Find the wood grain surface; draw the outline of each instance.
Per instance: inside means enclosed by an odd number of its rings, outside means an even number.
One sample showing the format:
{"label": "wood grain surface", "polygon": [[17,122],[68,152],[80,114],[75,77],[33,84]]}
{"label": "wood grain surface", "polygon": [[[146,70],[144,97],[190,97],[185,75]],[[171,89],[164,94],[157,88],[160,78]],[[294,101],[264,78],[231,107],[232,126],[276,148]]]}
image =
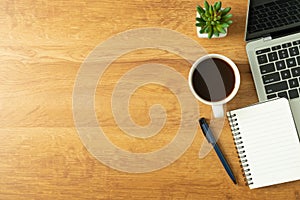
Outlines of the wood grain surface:
{"label": "wood grain surface", "polygon": [[[160,170],[139,174],[122,172],[104,165],[89,153],[78,136],[73,117],[72,96],[76,76],[84,60],[95,47],[118,33],[132,29],[148,27],[156,27],[174,30],[195,40],[209,53],[219,53],[231,58],[237,65],[241,74],[241,85],[237,96],[227,105],[227,109],[234,109],[254,103],[257,99],[245,51],[244,33],[247,4],[246,0],[232,1],[224,0],[223,5],[232,7],[234,24],[229,28],[229,35],[222,39],[198,39],[195,30],[195,9],[197,4],[203,4],[203,1],[183,0],[132,0],[128,1],[64,0],[0,0],[0,7],[0,159],[0,199],[217,199],[300,199],[299,193],[300,181],[253,190],[244,185],[243,178],[228,124],[225,121],[219,143],[238,180],[237,186],[232,183],[213,150],[203,159],[198,158],[199,149],[204,139],[199,128],[192,144],[180,158],[170,165]],[[168,144],[176,134],[180,119],[180,105],[173,93],[168,88],[154,84],[146,84],[134,92],[129,103],[129,111],[135,123],[145,127],[150,121],[148,113],[151,106],[155,104],[162,104],[168,116],[165,126],[158,135],[145,139],[135,138],[125,134],[116,124],[110,106],[113,89],[119,78],[130,69],[142,64],[154,62],[170,66],[187,79],[190,63],[178,56],[166,51],[146,49],[134,51],[120,57],[110,66],[97,86],[95,98],[97,119],[109,139],[119,148],[135,153],[145,153],[157,150]],[[211,108],[198,102],[200,116],[211,118]]]}

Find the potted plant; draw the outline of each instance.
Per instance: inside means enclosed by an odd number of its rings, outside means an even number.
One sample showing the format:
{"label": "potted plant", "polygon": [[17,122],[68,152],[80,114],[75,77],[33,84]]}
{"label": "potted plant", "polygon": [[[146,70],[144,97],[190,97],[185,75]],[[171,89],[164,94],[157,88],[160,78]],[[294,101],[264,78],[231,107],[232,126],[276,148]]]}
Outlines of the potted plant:
{"label": "potted plant", "polygon": [[216,2],[214,5],[210,5],[207,1],[204,2],[204,6],[202,9],[202,7],[198,5],[197,8],[197,14],[196,21],[197,33],[198,37],[203,38],[219,38],[223,37],[227,35],[227,29],[232,23],[232,19],[231,21],[232,14],[229,14],[231,7],[222,8],[222,2],[220,1]]}

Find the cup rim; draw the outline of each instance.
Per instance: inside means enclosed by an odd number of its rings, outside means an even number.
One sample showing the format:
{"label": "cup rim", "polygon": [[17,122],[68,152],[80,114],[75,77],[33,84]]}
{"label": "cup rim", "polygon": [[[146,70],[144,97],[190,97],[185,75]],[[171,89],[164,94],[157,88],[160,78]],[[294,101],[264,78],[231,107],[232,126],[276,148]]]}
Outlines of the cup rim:
{"label": "cup rim", "polygon": [[[225,56],[220,54],[208,54],[201,57],[194,62],[189,72],[188,80],[189,84],[189,87],[192,93],[196,99],[205,104],[213,106],[214,105],[220,105],[224,104],[228,102],[237,94],[240,84],[240,74],[238,68],[234,62],[232,60]],[[211,102],[213,101],[208,101],[200,97],[195,91],[192,84],[192,76],[198,64],[208,58],[218,58],[227,62],[229,66],[233,69],[235,78],[235,83],[234,88],[232,91],[226,98],[219,101]]]}

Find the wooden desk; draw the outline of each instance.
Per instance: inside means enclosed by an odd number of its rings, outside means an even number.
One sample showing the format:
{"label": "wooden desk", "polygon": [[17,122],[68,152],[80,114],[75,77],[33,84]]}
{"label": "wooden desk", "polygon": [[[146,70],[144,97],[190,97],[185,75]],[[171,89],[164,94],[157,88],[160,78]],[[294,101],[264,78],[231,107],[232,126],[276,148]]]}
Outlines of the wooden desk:
{"label": "wooden desk", "polygon": [[[234,24],[229,28],[229,34],[226,38],[210,40],[197,38],[195,30],[195,6],[203,1],[140,0],[111,2],[107,0],[98,1],[88,0],[69,1],[65,0],[11,1],[1,0],[0,5],[0,67],[0,159],[0,199],[213,199],[299,199],[299,181],[250,191],[244,184],[237,156],[227,122],[226,122],[219,142],[238,179],[239,186],[233,185],[217,158],[216,154],[212,152],[202,160],[196,158],[204,138],[199,129],[192,145],[177,161],[167,167],[157,171],[139,174],[121,172],[103,165],[88,152],[79,138],[73,121],[72,104],[72,92],[77,73],[85,58],[97,45],[118,33],[131,29],[145,27],[160,27],[175,30],[197,41],[210,53],[220,53],[232,59],[238,66],[241,73],[241,86],[237,96],[227,106],[228,110],[248,105],[257,101],[256,95],[245,51],[244,30],[247,0],[234,1],[224,0],[223,5],[232,7]],[[155,50],[138,50],[120,57],[106,72],[96,91],[96,99],[103,103],[96,104],[98,119],[107,135],[113,143],[123,149],[133,152],[145,152],[154,151],[168,144],[174,136],[176,127],[180,118],[180,106],[172,94],[167,88],[152,84],[139,88],[132,97],[130,103],[130,113],[137,124],[144,125],[149,123],[148,111],[150,106],[156,103],[162,104],[170,116],[162,132],[148,139],[136,139],[124,134],[116,125],[111,112],[110,101],[112,90],[118,78],[135,66],[154,61],[171,66],[187,78],[190,65],[186,61],[167,52]],[[199,103],[201,115],[209,118],[211,114],[210,107]]]}

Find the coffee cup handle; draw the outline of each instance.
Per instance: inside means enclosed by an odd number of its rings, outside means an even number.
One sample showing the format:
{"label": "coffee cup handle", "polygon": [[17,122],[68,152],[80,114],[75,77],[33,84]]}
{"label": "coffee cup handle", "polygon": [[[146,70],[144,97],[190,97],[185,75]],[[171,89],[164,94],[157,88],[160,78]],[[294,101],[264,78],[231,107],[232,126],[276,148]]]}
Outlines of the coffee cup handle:
{"label": "coffee cup handle", "polygon": [[223,105],[212,105],[212,109],[214,117],[217,118],[223,118],[224,116],[224,110]]}

